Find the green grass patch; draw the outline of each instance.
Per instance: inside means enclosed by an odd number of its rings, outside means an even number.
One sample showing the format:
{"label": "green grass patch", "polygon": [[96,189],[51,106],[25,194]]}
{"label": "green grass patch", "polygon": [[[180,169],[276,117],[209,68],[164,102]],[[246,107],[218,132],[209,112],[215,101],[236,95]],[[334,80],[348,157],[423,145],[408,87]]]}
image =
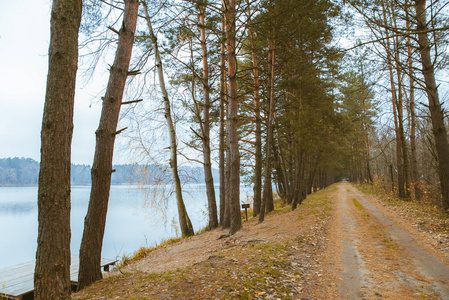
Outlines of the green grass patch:
{"label": "green grass patch", "polygon": [[384,236],[382,241],[385,245],[386,247],[395,251],[399,251],[398,250],[395,245],[390,238],[388,238],[385,236]]}
{"label": "green grass patch", "polygon": [[363,206],[357,201],[358,200],[354,198],[352,199],[355,206],[359,209],[363,211],[365,210]]}
{"label": "green grass patch", "polygon": [[307,196],[307,197],[299,207],[300,208],[302,207],[310,210],[306,213],[309,215],[313,215],[322,220],[328,217],[330,212],[332,208],[332,202],[330,199],[330,194],[333,190],[333,188],[337,188],[330,186],[332,187],[321,190],[316,193],[311,194]]}

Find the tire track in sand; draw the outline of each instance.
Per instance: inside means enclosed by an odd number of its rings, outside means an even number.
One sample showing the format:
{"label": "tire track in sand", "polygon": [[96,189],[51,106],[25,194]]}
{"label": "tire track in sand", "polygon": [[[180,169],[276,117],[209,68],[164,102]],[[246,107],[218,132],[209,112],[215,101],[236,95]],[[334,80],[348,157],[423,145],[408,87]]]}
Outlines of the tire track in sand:
{"label": "tire track in sand", "polygon": [[432,254],[419,244],[413,235],[401,229],[394,220],[385,214],[364,195],[348,183],[338,183],[338,190],[335,200],[332,220],[329,231],[329,246],[327,252],[327,258],[330,265],[330,271],[334,273],[333,277],[337,279],[337,293],[340,299],[420,299],[428,297],[433,297],[439,299],[449,299],[449,265]]}

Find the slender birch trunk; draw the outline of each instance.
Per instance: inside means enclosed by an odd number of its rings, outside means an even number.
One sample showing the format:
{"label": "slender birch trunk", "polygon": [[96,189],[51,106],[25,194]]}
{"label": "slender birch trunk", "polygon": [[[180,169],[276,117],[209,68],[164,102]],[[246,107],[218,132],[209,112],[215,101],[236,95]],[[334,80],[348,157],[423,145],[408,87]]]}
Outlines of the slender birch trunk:
{"label": "slender birch trunk", "polygon": [[142,1],[144,9],[147,26],[149,30],[150,38],[152,42],[155,55],[156,66],[158,71],[158,78],[165,108],[165,116],[169,130],[170,148],[171,154],[170,165],[175,186],[175,192],[177,200],[178,216],[182,234],[182,236],[191,236],[194,234],[193,227],[185,207],[182,195],[182,190],[178,172],[177,153],[177,142],[176,133],[171,114],[171,105],[165,85],[165,81],[163,73],[163,68],[158,46],[157,38],[154,34],[150,17],[149,15],[146,1]]}
{"label": "slender birch trunk", "polygon": [[203,157],[204,159],[203,163],[205,176],[206,190],[208,202],[209,222],[209,231],[217,227],[218,227],[217,209],[215,195],[214,183],[212,173],[210,141],[210,119],[209,115],[210,107],[210,97],[209,74],[208,60],[206,40],[205,15],[205,6],[200,4],[199,9],[200,36],[202,53],[203,75],[202,79],[204,100],[202,126]]}

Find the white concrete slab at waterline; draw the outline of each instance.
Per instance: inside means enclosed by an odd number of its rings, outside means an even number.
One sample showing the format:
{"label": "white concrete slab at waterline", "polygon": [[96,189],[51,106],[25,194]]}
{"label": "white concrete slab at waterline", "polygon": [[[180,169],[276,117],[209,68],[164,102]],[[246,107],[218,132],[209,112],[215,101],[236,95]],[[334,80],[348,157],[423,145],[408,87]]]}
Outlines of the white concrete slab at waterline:
{"label": "white concrete slab at waterline", "polygon": [[[34,289],[34,277],[35,261],[25,263],[0,269],[0,297],[3,297],[7,299],[21,299],[30,297]],[[72,286],[77,286],[79,265],[79,256],[73,255],[71,257],[70,277]],[[101,266],[105,271],[109,271],[109,266],[113,265],[118,261],[115,259],[102,258],[101,262]]]}

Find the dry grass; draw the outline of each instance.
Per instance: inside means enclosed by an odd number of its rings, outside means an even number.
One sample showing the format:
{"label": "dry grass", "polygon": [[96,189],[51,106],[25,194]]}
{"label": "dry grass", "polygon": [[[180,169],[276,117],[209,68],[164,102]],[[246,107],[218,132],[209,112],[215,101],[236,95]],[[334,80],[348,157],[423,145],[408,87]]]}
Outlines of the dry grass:
{"label": "dry grass", "polygon": [[[244,228],[232,237],[218,240],[215,238],[211,240],[211,234],[220,235],[220,231],[210,232],[169,245],[165,244],[152,249],[140,248],[132,257],[133,265],[147,263],[158,264],[155,254],[174,253],[177,246],[180,250],[172,260],[186,258],[190,255],[199,255],[198,250],[189,251],[193,242],[197,249],[202,249],[202,243],[216,249],[209,253],[205,259],[181,268],[169,268],[164,271],[155,272],[124,268],[124,274],[114,275],[95,283],[86,289],[73,295],[72,299],[228,299],[257,299],[261,298],[286,299],[296,299],[303,295],[308,296],[311,289],[317,287],[309,280],[322,281],[315,269],[321,267],[310,260],[320,249],[325,240],[322,234],[332,203],[329,199],[332,188],[311,195],[293,212],[290,207],[281,205],[282,200],[275,197],[277,209],[266,216],[266,221],[258,226],[256,218],[244,223]],[[218,247],[212,245],[211,242],[215,243]],[[146,255],[145,259],[139,260]],[[167,241],[172,243],[177,241]]]}

